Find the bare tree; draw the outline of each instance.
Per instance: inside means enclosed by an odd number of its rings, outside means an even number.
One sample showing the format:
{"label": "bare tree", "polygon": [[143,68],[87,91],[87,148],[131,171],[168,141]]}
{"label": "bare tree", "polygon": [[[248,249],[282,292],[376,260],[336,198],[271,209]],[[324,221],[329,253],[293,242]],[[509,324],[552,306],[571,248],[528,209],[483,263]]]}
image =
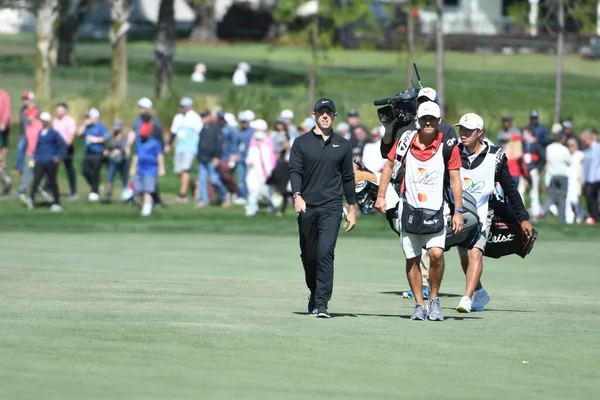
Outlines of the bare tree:
{"label": "bare tree", "polygon": [[83,20],[93,7],[97,4],[98,0],[76,0],[73,2],[63,0],[59,2],[58,47],[57,64],[63,66],[75,66],[76,63],[75,56],[76,31]]}
{"label": "bare tree", "polygon": [[129,19],[132,9],[132,0],[109,0],[111,11],[112,25],[109,31],[109,37],[112,47],[111,72],[111,98],[117,103],[125,102],[127,95],[128,61],[127,54],[127,33],[130,27]]}
{"label": "bare tree", "polygon": [[156,37],[155,58],[156,80],[156,88],[155,86],[156,97],[161,98],[165,97],[169,91],[171,86],[173,67],[173,62],[175,50],[175,23],[174,0],[161,0],[159,11],[158,23]]}
{"label": "bare tree", "polygon": [[51,69],[53,62],[53,48],[55,44],[55,36],[56,22],[58,18],[58,0],[41,0],[37,9],[37,34],[36,47],[35,70],[35,91],[41,103],[48,100],[51,94]]}
{"label": "bare tree", "polygon": [[554,119],[554,123],[560,122],[560,118],[562,103],[562,91],[563,69],[564,47],[565,14],[565,9],[564,0],[558,0],[558,24],[557,47],[557,62],[556,79],[555,96]]}
{"label": "bare tree", "polygon": [[443,14],[444,0],[436,0],[436,56],[436,88],[438,95],[440,109],[442,110],[442,115],[444,112],[445,101],[444,78],[444,45],[443,22]]}

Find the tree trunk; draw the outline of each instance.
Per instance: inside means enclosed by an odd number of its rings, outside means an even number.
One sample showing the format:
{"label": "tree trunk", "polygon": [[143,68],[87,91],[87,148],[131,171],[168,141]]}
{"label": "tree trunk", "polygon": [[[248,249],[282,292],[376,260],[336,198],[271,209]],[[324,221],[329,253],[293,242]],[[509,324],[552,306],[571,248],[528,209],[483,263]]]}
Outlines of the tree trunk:
{"label": "tree trunk", "polygon": [[56,23],[58,16],[58,0],[42,0],[37,11],[37,32],[35,74],[35,92],[39,101],[43,106],[50,98],[51,92],[51,74],[53,47],[55,44],[55,33]]}
{"label": "tree trunk", "polygon": [[413,13],[414,7],[414,1],[408,2],[406,11],[408,20],[407,21],[407,51],[408,55],[407,64],[407,84],[410,88],[412,84],[413,70],[413,65],[415,54],[415,18]]}
{"label": "tree trunk", "polygon": [[156,78],[156,85],[155,90],[157,98],[164,98],[168,93],[171,86],[173,67],[173,61],[175,49],[175,28],[174,5],[174,0],[161,0],[159,14],[156,38],[155,58]]}
{"label": "tree trunk", "polygon": [[314,16],[313,26],[311,32],[311,51],[312,55],[311,66],[309,74],[309,78],[308,105],[307,103],[309,116],[313,112],[314,108],[314,104],[316,100],[316,84],[317,78],[318,56],[318,47],[319,25],[319,0],[315,0],[317,1],[317,11]]}
{"label": "tree trunk", "polygon": [[121,104],[126,100],[127,94],[127,78],[128,74],[127,47],[127,31],[130,29],[129,18],[132,8],[132,0],[109,0],[111,11],[112,25],[109,32],[109,37],[113,50],[111,62],[111,97],[115,104]]}
{"label": "tree trunk", "polygon": [[565,10],[564,4],[564,0],[559,0],[558,5],[558,26],[557,49],[557,62],[556,79],[555,98],[554,119],[554,123],[560,122],[560,118],[562,102],[562,89],[563,67],[564,45]]}
{"label": "tree trunk", "polygon": [[59,6],[58,48],[57,63],[58,65],[71,67],[76,65],[75,52],[76,35],[78,27],[88,13],[98,0],[78,0],[72,8],[69,1],[60,1]]}
{"label": "tree trunk", "polygon": [[444,45],[443,22],[443,12],[444,0],[436,0],[436,12],[437,16],[436,25],[436,82],[437,87],[436,88],[438,95],[438,102],[443,115],[445,113],[444,76]]}
{"label": "tree trunk", "polygon": [[195,10],[197,16],[196,19],[196,25],[191,34],[190,35],[190,39],[195,41],[210,42],[217,41],[218,38],[217,33],[217,22],[215,19],[215,4],[216,0],[205,0],[196,3]]}

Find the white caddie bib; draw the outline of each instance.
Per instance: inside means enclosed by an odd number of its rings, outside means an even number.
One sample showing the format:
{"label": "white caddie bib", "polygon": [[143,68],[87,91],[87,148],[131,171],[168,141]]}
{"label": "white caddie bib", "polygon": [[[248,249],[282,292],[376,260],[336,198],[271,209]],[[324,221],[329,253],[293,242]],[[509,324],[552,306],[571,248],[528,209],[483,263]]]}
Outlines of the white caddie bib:
{"label": "white caddie bib", "polygon": [[443,205],[444,181],[445,165],[443,155],[443,149],[444,143],[442,142],[434,155],[426,161],[421,161],[414,156],[410,150],[406,155],[405,190],[405,197],[408,204],[415,208],[434,210],[440,210]]}
{"label": "white caddie bib", "polygon": [[488,209],[490,196],[494,193],[495,185],[496,154],[491,154],[488,147],[484,159],[480,165],[473,169],[466,169],[461,167],[460,172],[463,192],[469,193],[474,198],[477,203],[477,212],[481,222],[485,224],[484,228],[487,229]]}

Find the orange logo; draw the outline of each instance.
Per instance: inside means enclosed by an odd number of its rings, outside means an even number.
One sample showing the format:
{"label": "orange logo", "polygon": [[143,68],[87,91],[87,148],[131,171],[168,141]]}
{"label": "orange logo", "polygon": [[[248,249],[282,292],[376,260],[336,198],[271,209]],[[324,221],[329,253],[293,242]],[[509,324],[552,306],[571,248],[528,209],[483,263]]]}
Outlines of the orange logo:
{"label": "orange logo", "polygon": [[419,202],[422,202],[423,203],[427,201],[427,197],[426,194],[422,193],[418,193],[418,198]]}

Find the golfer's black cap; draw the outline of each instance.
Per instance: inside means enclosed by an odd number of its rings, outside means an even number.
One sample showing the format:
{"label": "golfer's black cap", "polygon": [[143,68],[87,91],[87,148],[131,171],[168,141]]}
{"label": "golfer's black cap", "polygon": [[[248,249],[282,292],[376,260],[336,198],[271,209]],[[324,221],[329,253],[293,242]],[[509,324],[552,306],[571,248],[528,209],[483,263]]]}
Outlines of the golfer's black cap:
{"label": "golfer's black cap", "polygon": [[330,109],[334,112],[336,112],[336,108],[334,102],[331,100],[327,98],[321,98],[315,103],[314,110],[315,112],[321,109],[322,108],[326,107]]}

